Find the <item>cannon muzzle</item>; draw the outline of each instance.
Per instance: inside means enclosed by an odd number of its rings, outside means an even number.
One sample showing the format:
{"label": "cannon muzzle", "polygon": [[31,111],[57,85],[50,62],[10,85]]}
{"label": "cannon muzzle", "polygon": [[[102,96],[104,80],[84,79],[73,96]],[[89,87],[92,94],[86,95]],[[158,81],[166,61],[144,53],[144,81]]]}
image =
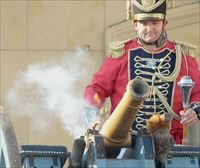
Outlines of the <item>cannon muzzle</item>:
{"label": "cannon muzzle", "polygon": [[140,108],[144,101],[149,95],[149,87],[147,83],[140,79],[132,79],[127,85],[126,91],[123,96],[120,102],[114,111],[111,115],[109,119],[105,122],[100,131],[100,134],[102,134],[104,138],[105,145],[108,147],[130,147],[131,145],[131,141],[130,128]]}

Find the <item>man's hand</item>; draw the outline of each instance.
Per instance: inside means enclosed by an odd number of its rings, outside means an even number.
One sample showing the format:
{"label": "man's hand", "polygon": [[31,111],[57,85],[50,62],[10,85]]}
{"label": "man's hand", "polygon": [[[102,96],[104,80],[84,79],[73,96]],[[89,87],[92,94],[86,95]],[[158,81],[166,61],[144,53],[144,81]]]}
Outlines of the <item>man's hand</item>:
{"label": "man's hand", "polygon": [[93,127],[97,122],[99,122],[99,118],[100,110],[98,108],[88,105],[84,107],[84,119],[85,123],[84,121],[85,127],[86,129],[90,128],[94,128]]}
{"label": "man's hand", "polygon": [[183,109],[181,112],[180,110],[181,119],[180,123],[187,126],[190,126],[197,123],[199,121],[198,118],[197,114],[196,113],[192,108],[188,108],[184,113]]}

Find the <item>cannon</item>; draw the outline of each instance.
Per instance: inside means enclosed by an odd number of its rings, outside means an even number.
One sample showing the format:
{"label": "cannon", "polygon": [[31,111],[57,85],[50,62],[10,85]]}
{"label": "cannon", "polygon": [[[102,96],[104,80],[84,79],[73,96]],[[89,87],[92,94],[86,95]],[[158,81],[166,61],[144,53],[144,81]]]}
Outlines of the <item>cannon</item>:
{"label": "cannon", "polygon": [[[155,168],[154,156],[155,154],[153,139],[151,135],[142,133],[135,135],[131,135],[130,128],[137,114],[139,109],[143,103],[145,99],[149,96],[149,87],[147,83],[139,79],[134,79],[129,82],[123,97],[118,105],[107,121],[103,125],[100,131],[93,130],[89,130],[85,136],[80,138],[75,141],[74,145],[73,150],[69,159],[69,168],[93,168],[97,167],[106,168],[110,167],[115,168],[120,168],[124,167],[129,168],[146,167],[151,168]],[[120,155],[121,148],[126,151]]]}
{"label": "cannon", "polygon": [[[84,135],[79,138],[75,139],[72,150],[70,153],[65,146],[30,145],[23,145],[18,148],[17,142],[12,124],[6,112],[1,107],[0,114],[0,127],[1,131],[0,152],[0,167],[3,168],[13,167],[32,168],[63,168],[67,160],[67,168],[162,168],[155,159],[156,153],[156,148],[154,139],[152,133],[142,130],[136,134],[131,132],[130,128],[143,102],[149,96],[149,88],[147,83],[139,79],[134,79],[128,83],[125,94],[115,110],[104,124],[100,130],[94,129],[88,129],[85,135]],[[200,168],[200,147],[196,146],[191,146],[175,145],[169,152],[165,160],[164,165],[165,168],[189,168],[187,167],[196,168]]]}
{"label": "cannon", "polygon": [[[72,151],[69,156],[69,168],[178,168],[182,167],[187,168],[189,167],[198,168],[200,167],[200,147],[194,146],[189,146],[175,145],[172,149],[170,148],[167,156],[164,162],[164,164],[160,164],[156,159],[156,155],[159,155],[156,152],[155,140],[152,134],[147,131],[143,130],[140,131],[136,134],[131,132],[130,128],[143,102],[148,96],[150,91],[147,83],[139,79],[134,79],[129,82],[123,97],[118,105],[107,121],[105,122],[100,130],[93,129],[89,129],[85,135],[75,140]],[[159,119],[165,121],[163,122],[168,122],[166,117],[164,115]]]}

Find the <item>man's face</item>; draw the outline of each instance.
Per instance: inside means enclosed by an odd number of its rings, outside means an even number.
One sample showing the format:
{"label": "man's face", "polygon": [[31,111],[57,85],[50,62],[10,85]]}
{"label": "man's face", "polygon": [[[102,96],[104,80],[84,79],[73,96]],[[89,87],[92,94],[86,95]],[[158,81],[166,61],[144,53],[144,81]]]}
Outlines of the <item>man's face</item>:
{"label": "man's face", "polygon": [[161,35],[161,34],[167,23],[167,21],[159,20],[144,20],[142,21],[135,21],[134,24],[135,28],[134,26],[136,32],[139,37],[140,38],[145,42],[148,44],[153,44],[158,40]]}

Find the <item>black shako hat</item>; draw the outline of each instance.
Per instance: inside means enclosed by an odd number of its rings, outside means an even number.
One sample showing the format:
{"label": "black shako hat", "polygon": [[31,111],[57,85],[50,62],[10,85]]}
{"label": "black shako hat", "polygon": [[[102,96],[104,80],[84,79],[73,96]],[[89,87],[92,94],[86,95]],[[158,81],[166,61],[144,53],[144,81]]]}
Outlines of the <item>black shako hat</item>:
{"label": "black shako hat", "polygon": [[[165,19],[167,6],[166,0],[128,0],[127,3],[128,15],[129,13],[129,19],[132,18],[136,21],[139,20],[163,20]],[[133,17],[130,17],[132,14],[133,13],[134,13]]]}

